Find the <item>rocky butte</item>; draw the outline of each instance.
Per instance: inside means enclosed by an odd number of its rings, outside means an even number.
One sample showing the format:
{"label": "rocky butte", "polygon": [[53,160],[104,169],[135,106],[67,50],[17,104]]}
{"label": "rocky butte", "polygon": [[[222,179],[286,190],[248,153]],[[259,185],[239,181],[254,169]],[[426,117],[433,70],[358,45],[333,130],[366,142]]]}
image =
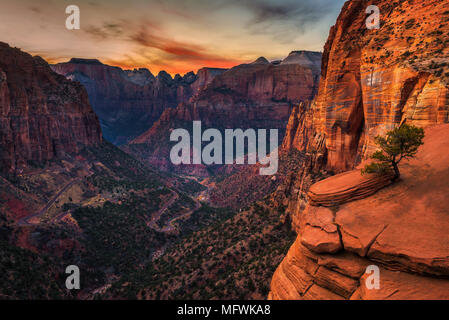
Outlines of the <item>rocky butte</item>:
{"label": "rocky butte", "polygon": [[[318,95],[313,103],[301,105],[292,111],[282,149],[286,153],[297,150],[306,157],[301,169],[291,175],[272,197],[273,202],[286,207],[298,236],[290,250],[274,274],[269,299],[449,299],[449,207],[445,198],[449,190],[449,133],[448,44],[449,20],[448,1],[361,1],[346,1],[336,23],[331,29],[324,51]],[[373,139],[402,122],[425,128],[425,142],[415,159],[401,165],[401,170],[404,174],[400,181],[392,185],[376,176],[361,177],[359,164],[376,150]],[[372,4],[379,6],[382,20],[380,30],[368,30],[365,26],[365,9]],[[369,264],[380,267],[380,290],[367,289],[365,269]],[[327,179],[321,179],[336,173],[343,173]]]}

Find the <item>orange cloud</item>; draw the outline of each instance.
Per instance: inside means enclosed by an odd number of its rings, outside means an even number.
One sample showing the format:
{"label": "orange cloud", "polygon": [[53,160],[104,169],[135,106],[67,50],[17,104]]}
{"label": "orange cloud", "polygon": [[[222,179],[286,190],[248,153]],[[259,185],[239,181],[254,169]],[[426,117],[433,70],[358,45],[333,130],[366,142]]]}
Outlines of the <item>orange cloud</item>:
{"label": "orange cloud", "polygon": [[117,35],[123,40],[128,42],[132,45],[127,53],[121,57],[112,57],[104,59],[104,63],[120,67],[125,69],[142,68],[146,68],[156,74],[160,71],[163,70],[173,75],[178,74],[184,74],[191,71],[195,71],[203,67],[229,68],[244,62],[240,59],[225,57],[219,54],[212,53],[205,47],[190,43],[177,41],[166,35],[161,25],[150,21],[142,20],[136,24],[128,21],[122,21],[114,23],[104,23],[99,26],[95,26],[91,25],[84,30],[86,33],[100,41],[105,40],[117,39]]}
{"label": "orange cloud", "polygon": [[130,40],[139,45],[148,48],[152,48],[161,50],[163,54],[160,59],[171,61],[182,61],[188,64],[196,65],[200,64],[204,66],[211,63],[217,66],[222,66],[227,67],[242,63],[242,61],[238,59],[231,59],[209,52],[206,48],[197,45],[173,40],[169,38],[160,36],[160,30],[155,30],[146,26],[142,26],[139,30],[130,36]]}

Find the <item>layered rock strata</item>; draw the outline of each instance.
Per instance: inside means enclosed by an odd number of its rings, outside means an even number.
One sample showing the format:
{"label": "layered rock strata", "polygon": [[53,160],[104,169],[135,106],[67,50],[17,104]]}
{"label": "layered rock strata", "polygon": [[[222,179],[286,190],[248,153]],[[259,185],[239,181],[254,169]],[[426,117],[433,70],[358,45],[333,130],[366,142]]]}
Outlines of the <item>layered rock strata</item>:
{"label": "layered rock strata", "polygon": [[170,131],[176,128],[183,128],[190,131],[194,120],[200,120],[204,128],[212,128],[223,129],[227,128],[258,129],[279,129],[282,138],[293,105],[310,101],[315,95],[317,90],[320,70],[318,62],[321,58],[321,53],[300,51],[291,53],[283,62],[277,64],[271,63],[262,57],[252,63],[240,65],[218,75],[192,98],[189,103],[180,104],[176,109],[167,109],[151,129],[132,141],[128,150],[141,155],[151,164],[165,170],[194,174],[209,174],[204,166],[186,166],[174,167],[170,162],[169,156],[170,144]]}
{"label": "layered rock strata", "polygon": [[[331,208],[316,206],[309,202],[299,216],[297,225],[298,237],[272,278],[270,298],[275,299],[449,299],[449,236],[446,230],[449,226],[448,207],[444,199],[449,189],[447,182],[449,175],[448,165],[449,161],[449,125],[441,125],[426,129],[425,143],[419,152],[417,158],[401,165],[403,176],[401,181],[381,190],[369,197],[347,203]],[[369,275],[366,271],[367,265],[374,265],[380,268],[380,289],[370,289],[366,281]],[[319,189],[312,186],[317,193]]]}
{"label": "layered rock strata", "polygon": [[337,206],[347,202],[365,198],[375,193],[379,190],[393,183],[394,177],[394,173],[392,172],[384,175],[374,174],[369,174],[361,175],[361,170],[354,170],[339,174],[311,185],[307,195],[309,204],[315,206],[323,206],[328,207]]}
{"label": "layered rock strata", "polygon": [[15,171],[26,166],[31,162],[36,163],[53,159],[67,153],[76,153],[83,147],[87,145],[98,145],[102,139],[98,118],[91,108],[86,91],[80,84],[70,81],[52,71],[49,65],[41,57],[35,57],[0,42],[0,171]]}
{"label": "layered rock strata", "polygon": [[223,73],[226,69],[213,69],[205,68],[200,70],[196,76],[192,71],[183,76],[177,75],[173,78],[163,70],[156,76],[146,69],[123,70],[119,67],[115,67],[104,64],[97,60],[72,58],[69,62],[52,65],[52,69],[72,80],[80,82],[87,90],[90,102],[100,119],[105,138],[117,145],[125,144],[147,130],[161,115],[167,108],[174,108],[179,104],[187,101],[199,91],[210,83],[216,75]]}
{"label": "layered rock strata", "polygon": [[[448,209],[441,197],[447,191],[447,149],[449,102],[448,46],[449,17],[446,8],[449,1],[398,1],[394,3],[380,0],[376,1],[347,1],[336,23],[331,29],[323,55],[321,80],[317,97],[312,104],[299,106],[291,115],[282,152],[298,151],[303,154],[302,168],[293,174],[272,197],[274,203],[286,207],[299,238],[272,278],[270,297],[274,299],[448,299],[448,270],[449,240],[446,233]],[[349,178],[345,186],[345,175],[336,178],[340,185],[334,188],[332,179],[312,186],[329,175],[354,169],[376,149],[374,138],[403,123],[407,123],[426,128],[426,137],[417,159],[403,164],[401,168],[405,174],[399,182],[371,194],[381,185],[367,186],[368,194],[358,189],[351,176],[356,173],[348,173]],[[379,265],[381,272],[381,290],[367,290],[365,282],[367,276],[364,272],[350,275],[348,271],[361,263]],[[365,23],[367,6],[377,4],[381,13],[381,27],[377,30],[367,30]],[[328,266],[324,272],[318,260],[329,256],[344,262],[345,267]],[[340,283],[348,277],[356,281],[342,291]],[[327,207],[313,205],[329,205],[336,195],[338,205]],[[335,278],[334,285],[327,280],[330,269]]]}

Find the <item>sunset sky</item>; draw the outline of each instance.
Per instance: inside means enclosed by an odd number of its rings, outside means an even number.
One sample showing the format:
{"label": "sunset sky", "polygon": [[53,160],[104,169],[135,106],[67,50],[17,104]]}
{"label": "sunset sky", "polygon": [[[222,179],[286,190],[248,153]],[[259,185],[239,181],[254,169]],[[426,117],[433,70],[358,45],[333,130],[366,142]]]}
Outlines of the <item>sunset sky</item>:
{"label": "sunset sky", "polygon": [[[164,69],[171,74],[195,71],[202,67],[229,67],[242,63],[252,61],[261,56],[271,59],[281,59],[294,50],[307,50],[322,51],[330,26],[334,24],[345,0],[124,0],[0,0],[0,40],[30,53],[40,55],[50,63],[66,61],[73,57],[100,59],[104,63],[122,67],[127,69],[145,67],[155,74]],[[79,6],[81,13],[81,30],[67,30],[65,26],[66,15],[65,8],[73,4]]]}

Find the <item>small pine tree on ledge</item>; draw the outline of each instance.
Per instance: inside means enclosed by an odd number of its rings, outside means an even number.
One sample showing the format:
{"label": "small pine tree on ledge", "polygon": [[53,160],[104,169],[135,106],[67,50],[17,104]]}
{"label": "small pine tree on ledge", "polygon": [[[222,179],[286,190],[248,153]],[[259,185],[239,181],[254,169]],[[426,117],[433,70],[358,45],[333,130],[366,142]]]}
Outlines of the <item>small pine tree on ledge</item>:
{"label": "small pine tree on ledge", "polygon": [[385,174],[393,168],[395,175],[394,180],[400,179],[400,173],[398,165],[401,160],[415,157],[419,148],[423,143],[424,135],[424,129],[411,125],[403,124],[403,125],[390,131],[388,131],[385,137],[379,136],[375,137],[375,143],[382,149],[377,151],[370,157],[376,161],[366,166],[362,170],[362,175],[366,173],[372,173]]}

